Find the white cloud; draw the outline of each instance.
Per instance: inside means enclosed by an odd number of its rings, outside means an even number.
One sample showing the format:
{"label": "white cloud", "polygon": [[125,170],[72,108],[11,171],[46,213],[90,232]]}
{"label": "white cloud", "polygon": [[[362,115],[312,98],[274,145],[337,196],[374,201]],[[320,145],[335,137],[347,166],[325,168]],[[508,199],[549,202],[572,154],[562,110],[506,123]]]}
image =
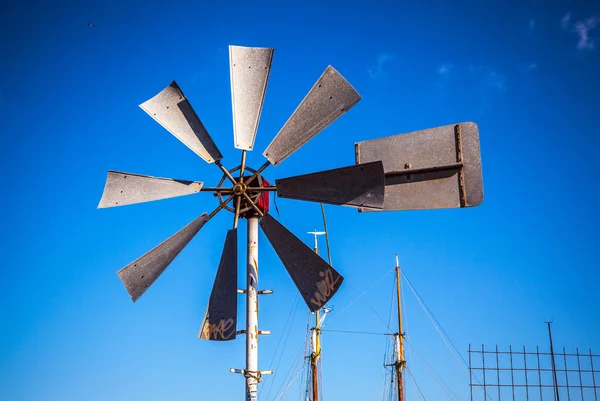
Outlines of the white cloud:
{"label": "white cloud", "polygon": [[528,22],[529,30],[531,32],[533,32],[535,29],[536,23],[536,19],[532,18],[530,18]]}
{"label": "white cloud", "polygon": [[571,12],[567,12],[561,19],[561,25],[563,29],[576,33],[579,39],[576,47],[580,50],[593,50],[595,46],[595,39],[590,36],[590,32],[600,23],[600,18],[596,16],[591,17],[571,23]]}
{"label": "white cloud", "polygon": [[600,19],[596,17],[591,17],[584,20],[576,22],[574,25],[574,31],[578,34],[579,38],[577,48],[581,50],[586,49],[593,50],[595,44],[595,40],[589,36],[589,32],[597,26],[600,21]]}
{"label": "white cloud", "polygon": [[375,65],[369,68],[368,71],[369,76],[374,79],[379,79],[385,76],[384,65],[390,62],[394,58],[394,54],[384,53],[379,53],[376,58]]}

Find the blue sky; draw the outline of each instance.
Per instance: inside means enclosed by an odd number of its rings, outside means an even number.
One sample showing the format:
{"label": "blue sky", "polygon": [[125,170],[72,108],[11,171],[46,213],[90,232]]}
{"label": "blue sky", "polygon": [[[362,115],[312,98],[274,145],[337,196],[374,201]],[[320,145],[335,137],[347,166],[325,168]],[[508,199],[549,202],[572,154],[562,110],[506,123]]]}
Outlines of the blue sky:
{"label": "blue sky", "polygon": [[[243,379],[227,371],[244,365],[244,339],[228,343],[203,342],[196,339],[231,216],[223,212],[206,226],[139,302],[133,305],[115,272],[217,203],[207,194],[106,210],[96,210],[108,169],[216,183],[221,175],[161,128],[137,106],[176,79],[220,148],[227,166],[238,165],[239,151],[233,149],[227,45],[232,44],[276,48],[255,149],[247,158],[253,168],[263,164],[262,152],[327,65],[332,64],[360,93],[364,100],[278,167],[268,169],[265,176],[271,179],[353,164],[354,142],[464,121],[476,121],[480,130],[485,199],[481,207],[470,209],[361,214],[349,208],[326,206],[334,265],[347,280],[334,299],[329,329],[385,333],[387,329],[374,312],[387,318],[393,281],[390,274],[354,304],[356,297],[392,269],[396,252],[407,274],[458,348],[466,355],[467,345],[547,347],[546,320],[553,319],[555,346],[600,351],[600,302],[597,261],[598,192],[597,181],[600,115],[600,4],[596,1],[486,1],[448,2],[303,2],[299,3],[105,2],[13,3],[3,7],[0,24],[3,61],[0,65],[1,166],[3,171],[0,290],[0,398],[7,400],[158,400],[233,399],[243,394]],[[260,328],[273,334],[260,340],[260,369],[276,369],[275,349],[281,338],[287,338],[277,376],[264,379],[261,399],[273,399],[304,340],[307,312],[285,270],[261,233],[261,287],[275,289],[275,295],[261,298]],[[323,386],[326,399],[374,399],[380,383],[385,337],[330,333],[324,335]],[[439,372],[462,400],[468,399],[468,381],[407,290],[407,328],[412,344]],[[303,232],[322,228],[319,205],[281,199],[278,219],[310,245],[311,237]],[[431,376],[415,362],[413,373],[432,399],[444,399]],[[292,315],[290,337],[284,336],[284,323]],[[286,396],[298,399],[298,381]]]}

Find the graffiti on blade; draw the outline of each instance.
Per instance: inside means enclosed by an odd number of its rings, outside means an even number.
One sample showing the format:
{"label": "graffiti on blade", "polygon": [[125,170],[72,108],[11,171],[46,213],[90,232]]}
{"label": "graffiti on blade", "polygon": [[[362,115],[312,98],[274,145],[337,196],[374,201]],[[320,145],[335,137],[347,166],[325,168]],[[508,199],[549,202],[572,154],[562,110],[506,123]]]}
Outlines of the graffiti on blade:
{"label": "graffiti on blade", "polygon": [[332,269],[328,269],[324,272],[320,272],[319,274],[323,279],[316,283],[317,290],[314,294],[314,298],[310,298],[310,302],[320,308],[327,302],[332,294],[337,290],[337,286],[341,278],[338,274],[334,280],[334,275]]}

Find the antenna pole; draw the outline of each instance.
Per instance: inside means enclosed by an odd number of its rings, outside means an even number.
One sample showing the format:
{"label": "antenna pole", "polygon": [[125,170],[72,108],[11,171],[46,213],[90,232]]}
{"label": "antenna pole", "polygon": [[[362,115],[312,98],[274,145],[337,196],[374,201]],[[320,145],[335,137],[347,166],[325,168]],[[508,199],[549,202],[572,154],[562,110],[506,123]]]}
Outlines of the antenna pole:
{"label": "antenna pole", "polygon": [[560,401],[559,394],[557,376],[553,346],[552,336],[551,329],[551,325],[552,321],[547,321],[549,322],[546,322],[548,326],[549,337],[550,343],[550,350],[552,361],[552,368],[553,378],[555,393],[555,397],[556,401]]}
{"label": "antenna pole", "polygon": [[396,360],[395,365],[397,381],[398,395],[398,401],[404,401],[403,371],[406,364],[404,357],[403,333],[402,320],[401,291],[401,269],[398,260],[398,256],[396,253],[396,268],[397,300],[398,321],[399,331],[395,336],[396,346]]}
{"label": "antenna pole", "polygon": [[248,226],[247,231],[247,271],[246,294],[246,366],[245,370],[246,384],[246,401],[257,401],[257,388],[258,384],[261,380],[261,373],[258,369],[258,225],[259,217],[255,215],[247,218],[247,222]]}

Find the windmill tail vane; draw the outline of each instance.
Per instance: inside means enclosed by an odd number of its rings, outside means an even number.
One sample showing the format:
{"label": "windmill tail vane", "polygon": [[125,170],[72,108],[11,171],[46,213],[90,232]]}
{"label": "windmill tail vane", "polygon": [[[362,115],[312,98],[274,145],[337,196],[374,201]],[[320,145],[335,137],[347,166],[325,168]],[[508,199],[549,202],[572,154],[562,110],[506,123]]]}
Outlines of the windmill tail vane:
{"label": "windmill tail vane", "polygon": [[[274,50],[269,48],[229,46],[230,73],[233,119],[234,147],[241,150],[241,164],[229,169],[222,164],[223,156],[182,90],[175,81],[139,107],[192,151],[208,163],[216,165],[222,175],[216,186],[206,187],[203,181],[188,181],[109,170],[99,208],[115,207],[205,192],[214,192],[219,203],[211,213],[205,212],[150,251],[120,270],[118,274],[134,302],[140,298],[198,233],[216,214],[224,210],[233,213],[233,224],[227,233],[205,316],[200,326],[198,337],[205,340],[226,341],[235,339],[237,334],[246,334],[246,369],[232,369],[246,377],[246,400],[257,400],[256,386],[264,372],[257,368],[258,329],[257,296],[271,291],[258,289],[258,229],[259,225],[311,311],[320,309],[335,295],[343,281],[343,277],[297,237],[269,214],[269,192],[275,192],[281,198],[355,207],[361,210],[385,210],[384,203],[389,201],[385,186],[407,183],[390,182],[385,160],[369,152],[369,143],[361,143],[362,157],[357,152],[356,165],[279,179],[273,185],[261,175],[270,165],[277,166],[356,104],[362,98],[338,71],[329,65],[264,151],[265,163],[255,170],[246,164],[246,152],[253,149],[269,77]],[[248,221],[247,273],[245,290],[239,290],[237,280],[238,256],[238,225],[240,217]],[[237,330],[237,292],[245,293],[246,299],[246,330]],[[472,161],[464,162],[459,166],[454,160],[454,173]],[[411,182],[404,186],[403,194],[415,183]],[[446,174],[443,178],[456,179],[456,174]],[[392,201],[390,209],[401,209]],[[471,129],[468,138],[475,137]]]}

